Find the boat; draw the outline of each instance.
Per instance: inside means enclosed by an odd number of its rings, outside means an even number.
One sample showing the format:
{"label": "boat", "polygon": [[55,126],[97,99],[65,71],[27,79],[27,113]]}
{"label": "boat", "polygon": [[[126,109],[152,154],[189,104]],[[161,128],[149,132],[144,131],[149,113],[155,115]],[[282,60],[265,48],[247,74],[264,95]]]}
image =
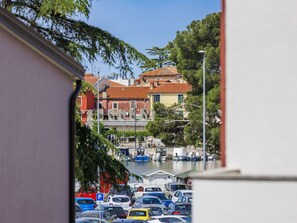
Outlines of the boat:
{"label": "boat", "polygon": [[137,154],[134,158],[134,161],[137,162],[146,162],[150,161],[150,156],[149,156],[145,154],[145,150],[143,148],[139,148],[138,150],[137,148]]}
{"label": "boat", "polygon": [[182,147],[176,147],[174,148],[173,149],[173,155],[172,159],[175,161],[182,161],[186,160],[186,149]]}
{"label": "boat", "polygon": [[156,159],[154,160],[159,161],[166,161],[167,159],[167,149],[164,147],[158,147],[160,148],[156,148]]}

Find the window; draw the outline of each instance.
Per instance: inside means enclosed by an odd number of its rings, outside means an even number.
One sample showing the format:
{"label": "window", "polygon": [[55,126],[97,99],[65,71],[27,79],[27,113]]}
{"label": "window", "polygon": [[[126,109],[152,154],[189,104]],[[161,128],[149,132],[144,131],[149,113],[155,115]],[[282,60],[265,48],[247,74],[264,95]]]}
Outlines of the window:
{"label": "window", "polygon": [[77,100],[77,104],[78,106],[82,106],[82,97],[80,96],[78,96]]}
{"label": "window", "polygon": [[131,109],[134,108],[136,109],[137,107],[137,103],[134,99],[133,101],[130,101],[130,107]]}
{"label": "window", "polygon": [[160,102],[160,95],[153,95],[153,102]]}
{"label": "window", "polygon": [[182,103],[184,98],[183,94],[179,94],[178,97],[178,103]]}
{"label": "window", "polygon": [[117,102],[113,102],[112,105],[113,110],[114,109],[118,109],[118,103]]}
{"label": "window", "polygon": [[[94,98],[94,109],[97,109],[98,107],[97,108],[97,103],[98,99],[96,98]],[[99,109],[102,109],[102,104],[99,102]]]}

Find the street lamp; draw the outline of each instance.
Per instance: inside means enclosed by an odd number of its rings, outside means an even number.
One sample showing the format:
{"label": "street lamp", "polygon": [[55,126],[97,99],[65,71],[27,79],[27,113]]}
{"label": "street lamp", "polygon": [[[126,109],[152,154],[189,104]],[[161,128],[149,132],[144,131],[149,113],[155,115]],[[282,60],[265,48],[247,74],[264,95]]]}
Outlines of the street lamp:
{"label": "street lamp", "polygon": [[100,91],[100,83],[99,72],[98,75],[98,84],[97,88],[98,86],[97,101],[97,126],[98,124],[97,129],[97,133],[100,134],[100,95],[99,97]]}
{"label": "street lamp", "polygon": [[206,142],[205,137],[205,69],[206,55],[206,51],[200,50],[199,53],[203,54],[203,169],[205,172],[206,168],[206,155],[205,140]]}

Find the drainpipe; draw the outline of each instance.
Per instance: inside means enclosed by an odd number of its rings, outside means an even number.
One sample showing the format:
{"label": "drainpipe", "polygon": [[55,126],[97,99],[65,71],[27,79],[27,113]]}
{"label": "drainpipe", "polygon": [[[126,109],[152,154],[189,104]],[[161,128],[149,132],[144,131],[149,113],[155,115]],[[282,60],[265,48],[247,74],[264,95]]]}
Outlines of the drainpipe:
{"label": "drainpipe", "polygon": [[69,223],[74,223],[75,221],[75,201],[74,203],[75,197],[75,146],[75,134],[76,130],[75,125],[75,110],[76,100],[82,85],[82,81],[80,80],[76,80],[76,86],[75,90],[72,94],[70,99],[69,110]]}

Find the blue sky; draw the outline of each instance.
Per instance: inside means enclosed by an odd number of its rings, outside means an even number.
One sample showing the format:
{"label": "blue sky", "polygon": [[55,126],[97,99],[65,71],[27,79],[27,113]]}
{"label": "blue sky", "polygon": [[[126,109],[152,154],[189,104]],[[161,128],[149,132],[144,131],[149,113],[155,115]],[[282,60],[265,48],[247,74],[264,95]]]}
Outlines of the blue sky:
{"label": "blue sky", "polygon": [[[201,20],[208,14],[220,11],[221,9],[220,0],[94,0],[92,4],[92,8],[88,22],[89,24],[97,26],[107,31],[131,45],[142,53],[146,54],[146,49],[151,48],[155,46],[160,47],[166,46],[168,42],[174,39],[177,31],[185,30],[187,26],[194,20]],[[100,75],[106,75],[117,71],[99,62],[94,64],[86,71],[96,74],[100,71]],[[142,72],[139,68],[135,68],[134,71],[136,77]]]}

